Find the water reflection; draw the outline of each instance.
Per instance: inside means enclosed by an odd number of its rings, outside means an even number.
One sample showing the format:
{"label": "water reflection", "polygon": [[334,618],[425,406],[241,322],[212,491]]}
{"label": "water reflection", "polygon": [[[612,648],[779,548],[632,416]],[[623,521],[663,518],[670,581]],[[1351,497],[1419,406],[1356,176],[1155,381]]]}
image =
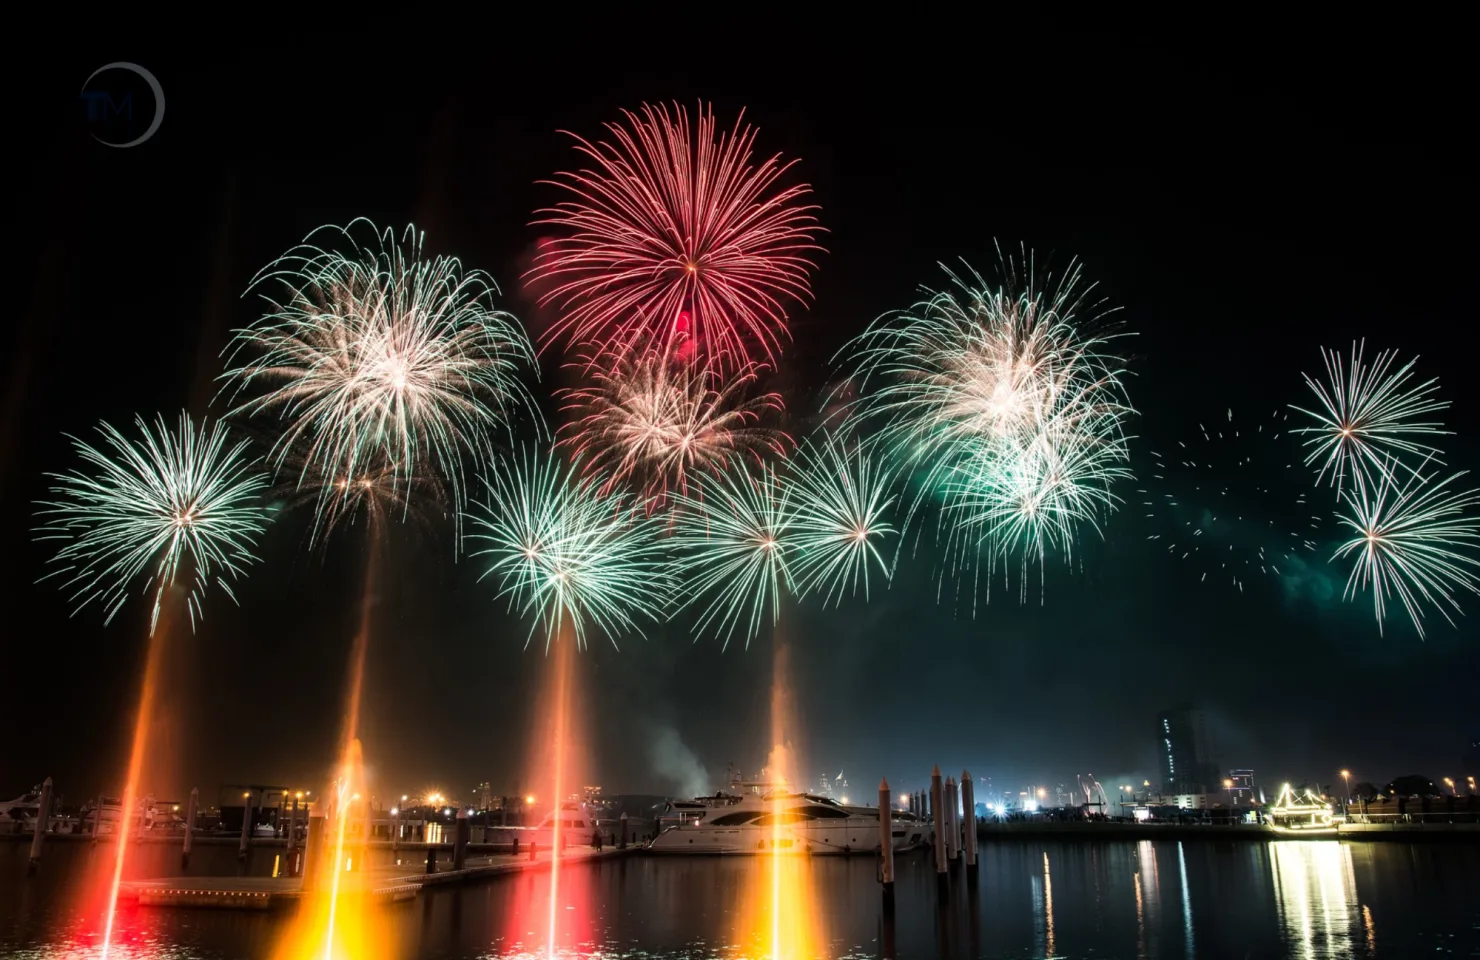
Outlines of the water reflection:
{"label": "water reflection", "polygon": [[1195,956],[1194,943],[1194,932],[1191,901],[1188,883],[1184,844],[1179,841],[1177,847],[1183,906],[1183,913],[1186,956],[1191,957]]}
{"label": "water reflection", "polygon": [[[963,958],[990,957],[1155,958],[1177,960],[1228,955],[1237,958],[1393,957],[1480,954],[1480,904],[1473,895],[1473,878],[1480,874],[1480,846],[1389,842],[1350,847],[1329,840],[1236,846],[1200,842],[1082,845],[1002,841],[989,845],[975,886],[957,874],[948,904],[938,903],[933,863],[927,855],[898,859],[894,923],[885,925],[875,867],[869,858],[786,860],[802,874],[782,888],[805,890],[808,925],[817,934],[800,950],[782,950],[786,960],[839,960],[844,957]],[[428,886],[415,901],[386,907],[376,952],[383,957],[435,957],[445,960],[600,957],[610,960],[767,960],[773,952],[770,905],[771,862],[760,858],[635,858],[569,870],[562,879],[554,950],[548,934],[549,873],[528,873],[465,887]],[[27,845],[0,843],[0,958],[95,957],[102,932],[94,902],[77,893],[110,850],[58,842],[38,877],[26,880]],[[292,919],[291,913],[130,909],[119,915],[118,957],[204,960],[270,956]],[[191,868],[233,871],[235,844],[199,849]],[[178,869],[178,850],[160,850],[160,870]],[[1158,873],[1163,864],[1172,872],[1171,905]],[[1190,919],[1196,923],[1197,941],[1189,951]]]}
{"label": "water reflection", "polygon": [[1154,844],[1147,839],[1137,843],[1136,897],[1138,928],[1138,956],[1143,960],[1148,956],[1148,931],[1154,932],[1159,929],[1160,911],[1159,878]]}
{"label": "water reflection", "polygon": [[[1318,958],[1351,956],[1354,950],[1353,929],[1356,922],[1356,891],[1349,846],[1343,843],[1324,841],[1280,841],[1271,845],[1276,904],[1282,928],[1294,956],[1314,960]],[[1364,911],[1368,932],[1368,950],[1376,949],[1370,930],[1370,912]]]}

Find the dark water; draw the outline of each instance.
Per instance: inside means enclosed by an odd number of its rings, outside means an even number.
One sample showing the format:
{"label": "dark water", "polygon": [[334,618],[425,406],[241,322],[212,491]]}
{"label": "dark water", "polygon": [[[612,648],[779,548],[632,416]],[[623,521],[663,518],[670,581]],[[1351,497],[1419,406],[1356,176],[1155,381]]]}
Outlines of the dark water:
{"label": "dark water", "polygon": [[[1298,958],[1480,956],[1480,846],[1287,840],[1271,843],[1158,842],[1089,844],[1002,842],[985,846],[978,887],[957,883],[947,904],[938,905],[934,876],[923,856],[901,858],[893,927],[883,921],[874,863],[867,859],[809,861],[805,913],[817,935],[815,955],[830,957]],[[765,860],[636,858],[568,868],[562,875],[555,956],[620,958],[761,957],[770,944],[745,926],[756,898],[769,893]],[[547,956],[549,875],[528,873],[461,888],[429,890],[412,903],[391,906],[381,957],[498,958]],[[110,847],[58,843],[48,848],[40,877],[24,878],[27,847],[0,844],[0,957],[95,957],[99,921],[95,899],[82,892],[110,854]],[[282,915],[207,911],[135,910],[121,916],[113,957],[252,958],[269,956],[286,926]],[[192,873],[234,873],[236,852],[229,848],[198,849]],[[174,849],[143,849],[141,871],[160,875],[179,871]],[[273,851],[257,850],[251,872],[270,871]]]}

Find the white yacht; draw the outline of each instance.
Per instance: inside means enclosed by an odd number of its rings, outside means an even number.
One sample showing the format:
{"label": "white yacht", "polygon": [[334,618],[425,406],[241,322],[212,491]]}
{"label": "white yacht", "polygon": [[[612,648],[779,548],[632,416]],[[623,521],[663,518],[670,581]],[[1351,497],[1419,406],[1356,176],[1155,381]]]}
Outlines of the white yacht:
{"label": "white yacht", "polygon": [[[724,794],[669,804],[661,821],[671,822],[648,847],[654,853],[695,854],[765,854],[773,851],[826,855],[875,854],[880,846],[878,808],[842,804],[830,798],[792,792],[785,786],[758,784],[735,784],[751,790],[743,795]],[[910,813],[894,812],[891,819],[894,850],[905,850],[925,843],[931,828]]]}
{"label": "white yacht", "polygon": [[[496,842],[507,842],[511,839],[517,839],[522,848],[533,842],[542,850],[550,850],[555,844],[557,820],[559,827],[559,841],[562,849],[573,846],[589,846],[598,827],[597,812],[587,804],[571,801],[562,804],[559,810],[550,812],[537,826],[497,827],[491,831]],[[603,830],[603,842],[610,842],[609,830]]]}

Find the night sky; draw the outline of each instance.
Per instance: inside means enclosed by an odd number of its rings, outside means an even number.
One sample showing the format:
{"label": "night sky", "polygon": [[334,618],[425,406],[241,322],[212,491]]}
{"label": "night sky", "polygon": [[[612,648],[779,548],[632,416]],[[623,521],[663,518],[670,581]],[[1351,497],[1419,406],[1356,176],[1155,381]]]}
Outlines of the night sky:
{"label": "night sky", "polygon": [[[834,380],[831,355],[871,320],[943,280],[938,264],[964,257],[985,270],[1021,243],[1059,266],[1076,256],[1133,337],[1133,467],[1234,412],[1254,420],[1307,399],[1301,371],[1318,372],[1318,346],[1397,348],[1440,382],[1454,436],[1443,444],[1455,469],[1480,468],[1480,398],[1473,381],[1477,193],[1461,56],[1388,38],[1334,52],[1319,44],[1228,38],[1220,46],[994,32],[991,41],[847,46],[836,35],[678,58],[620,47],[505,41],[433,57],[349,41],[180,53],[145,44],[74,49],[29,70],[20,191],[0,442],[0,606],[6,617],[0,683],[10,731],[0,764],[0,796],[11,797],[50,774],[71,799],[118,786],[143,653],[147,604],[136,603],[105,629],[97,608],[70,614],[29,531],[46,472],[73,464],[64,433],[207,405],[228,331],[253,320],[256,301],[241,296],[253,274],[317,226],[360,217],[427,230],[427,247],[491,272],[518,316],[537,319],[519,284],[536,237],[531,212],[559,197],[535,182],[576,162],[564,128],[594,138],[624,105],[704,98],[727,126],[741,106],[759,130],[758,150],[799,158],[828,230],[810,308],[797,307],[779,378],[798,429]],[[1014,789],[1092,772],[1107,785],[1155,776],[1153,725],[1158,709],[1188,700],[1208,711],[1216,760],[1278,779],[1333,781],[1339,768],[1380,784],[1398,774],[1456,775],[1465,744],[1480,733],[1480,637],[1471,618],[1453,630],[1435,613],[1421,642],[1399,610],[1379,638],[1368,597],[1341,603],[1344,568],[1323,566],[1339,531],[1328,521],[1303,578],[1252,577],[1242,594],[1146,540],[1161,531],[1130,482],[1102,540],[1088,534],[1072,569],[1054,561],[1022,605],[1011,588],[975,612],[939,604],[928,561],[905,565],[891,590],[826,613],[814,603],[788,609],[784,623],[801,723],[794,744],[810,770],[844,771],[861,796],[882,774],[908,789],[939,762]],[[174,775],[158,794],[227,783],[321,783],[331,763],[364,544],[353,534],[311,553],[301,514],[271,527],[237,607],[212,594],[203,627],[171,657],[191,692],[177,703]],[[371,645],[365,750],[384,793],[442,786],[456,795],[483,779],[513,790],[530,737],[527,721],[544,658],[467,558],[455,562],[450,524],[393,535]],[[677,791],[686,749],[718,781],[728,761],[753,771],[766,757],[772,640],[764,635],[747,650],[691,638],[682,621],[585,652],[580,668],[597,777],[609,792]],[[169,107],[156,138],[132,150],[91,143],[76,92],[92,69],[113,59],[138,61],[159,76]],[[1250,524],[1291,521],[1284,506]],[[558,375],[547,357],[543,395]]]}

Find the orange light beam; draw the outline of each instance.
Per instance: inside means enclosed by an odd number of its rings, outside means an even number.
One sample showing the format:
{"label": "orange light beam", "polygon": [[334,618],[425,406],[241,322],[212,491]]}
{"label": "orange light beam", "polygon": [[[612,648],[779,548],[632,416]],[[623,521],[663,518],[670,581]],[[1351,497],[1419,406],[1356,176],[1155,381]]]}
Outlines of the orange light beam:
{"label": "orange light beam", "polygon": [[377,571],[378,543],[378,525],[371,523],[359,626],[352,649],[345,736],[341,753],[338,799],[334,812],[337,819],[329,906],[324,945],[324,960],[332,960],[336,918],[340,887],[347,819],[347,789],[351,771],[357,767],[354,754],[358,747],[358,723],[363,683],[364,669]]}
{"label": "orange light beam", "polygon": [[[101,953],[102,960],[108,958],[116,915],[116,908],[132,823],[132,812],[137,803],[138,787],[158,682],[158,675],[163,659],[163,649],[166,637],[173,624],[173,616],[166,614],[150,634],[147,649],[145,671],[131,746],[129,762],[116,838],[115,860],[109,894]],[[102,810],[100,806],[96,829],[101,829]]]}
{"label": "orange light beam", "polygon": [[552,838],[550,895],[547,955],[551,960],[555,957],[561,858],[563,785],[567,734],[569,671],[572,665],[570,649],[573,645],[573,637],[557,637],[556,663],[555,727],[553,736],[554,762],[554,795],[555,811]]}

